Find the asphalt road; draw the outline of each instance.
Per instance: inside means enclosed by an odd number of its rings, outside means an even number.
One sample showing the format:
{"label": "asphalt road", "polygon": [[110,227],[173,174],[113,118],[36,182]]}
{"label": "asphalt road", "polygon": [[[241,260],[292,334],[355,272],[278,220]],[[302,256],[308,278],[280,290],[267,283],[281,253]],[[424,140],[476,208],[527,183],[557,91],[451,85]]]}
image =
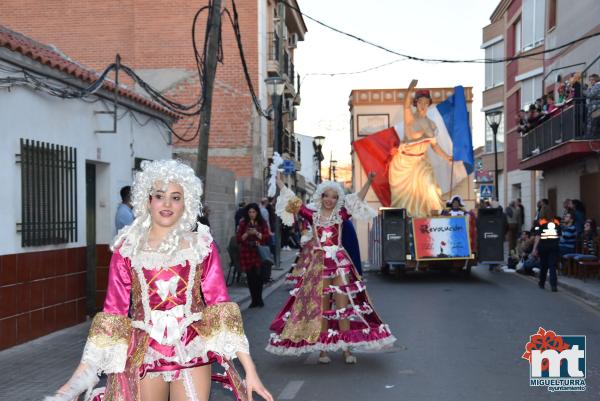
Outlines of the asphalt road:
{"label": "asphalt road", "polygon": [[[590,400],[600,400],[600,350],[595,345],[600,343],[600,313],[567,293],[540,290],[534,281],[509,273],[490,272],[485,268],[475,268],[470,278],[452,275],[422,273],[401,278],[370,274],[366,276],[368,289],[376,309],[398,339],[397,347],[384,353],[358,353],[358,365],[345,365],[340,354],[334,356],[331,365],[318,365],[316,353],[299,357],[278,357],[263,351],[269,335],[268,325],[287,297],[286,287],[280,287],[267,299],[265,308],[247,310],[244,314],[246,329],[251,345],[251,350],[263,381],[278,400],[318,401],[409,400],[421,401]],[[529,363],[521,358],[526,344],[539,327],[566,335],[587,335],[586,373],[586,392],[551,393],[544,387],[529,387]],[[212,400],[231,399],[215,388]]]}
{"label": "asphalt road", "polygon": [[[538,289],[534,281],[514,274],[490,272],[484,268],[475,268],[471,279],[455,275],[417,274],[400,278],[370,274],[366,276],[368,289],[376,309],[398,339],[397,346],[385,353],[357,353],[358,365],[345,365],[339,352],[330,365],[318,365],[316,353],[299,357],[278,357],[263,351],[269,336],[268,325],[288,296],[285,287],[281,286],[265,299],[265,308],[244,310],[243,314],[252,354],[264,383],[278,400],[311,401],[455,401],[600,400],[600,325],[599,312],[565,292],[554,293]],[[39,401],[68,378],[79,361],[90,323],[76,326],[0,353],[0,401]],[[529,387],[529,364],[520,357],[529,338],[540,326],[564,335],[587,335],[586,374],[587,390],[583,392],[549,393],[546,388]],[[232,395],[214,384],[211,401],[232,401]]]}

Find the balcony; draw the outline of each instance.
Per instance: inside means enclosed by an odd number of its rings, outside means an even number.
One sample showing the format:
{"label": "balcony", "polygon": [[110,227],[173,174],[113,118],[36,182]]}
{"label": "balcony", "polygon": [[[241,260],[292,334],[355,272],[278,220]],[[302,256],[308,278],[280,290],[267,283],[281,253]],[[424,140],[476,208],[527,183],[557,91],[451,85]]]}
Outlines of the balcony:
{"label": "balcony", "polygon": [[296,139],[294,133],[284,132],[282,136],[282,151],[283,155],[287,155],[289,159],[294,160],[295,164],[296,170],[300,170],[301,167],[300,162],[301,158],[300,141]]}
{"label": "balcony", "polygon": [[295,87],[296,81],[295,68],[293,63],[292,58],[287,51],[284,51],[284,57],[282,69],[283,76],[287,78],[286,81],[286,89],[285,93],[290,97],[295,97],[297,92]]}
{"label": "balcony", "polygon": [[277,74],[279,73],[279,51],[278,51],[280,43],[280,39],[278,35],[274,32],[270,32],[268,35],[268,58],[267,67],[268,73],[272,73]]}
{"label": "balcony", "polygon": [[526,133],[521,138],[521,146],[522,152],[519,167],[523,170],[542,170],[564,164],[596,153],[595,151],[600,148],[600,131],[587,132],[587,115],[585,101],[576,100],[565,106],[559,114],[552,117]]}

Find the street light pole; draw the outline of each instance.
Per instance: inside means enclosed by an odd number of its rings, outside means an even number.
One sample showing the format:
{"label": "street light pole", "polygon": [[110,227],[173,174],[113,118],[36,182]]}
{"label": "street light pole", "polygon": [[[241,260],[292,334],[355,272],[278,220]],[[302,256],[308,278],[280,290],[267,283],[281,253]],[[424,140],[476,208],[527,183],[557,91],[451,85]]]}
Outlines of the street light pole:
{"label": "street light pole", "polygon": [[316,175],[316,179],[315,180],[317,185],[321,183],[322,182],[321,169],[321,163],[324,159],[324,157],[322,151],[322,147],[325,137],[321,136],[316,136],[313,141],[313,145],[315,152],[315,156],[317,160],[318,163]]}
{"label": "street light pole", "polygon": [[331,163],[331,172],[333,179],[333,181],[336,181],[336,169],[337,161],[335,160],[331,160],[330,165]]}
{"label": "street light pole", "polygon": [[499,192],[498,163],[497,140],[497,132],[501,121],[502,115],[502,111],[493,111],[495,112],[487,113],[486,117],[488,124],[492,130],[493,136],[494,160],[494,191],[495,191],[494,195],[495,200],[499,202]]}
{"label": "street light pole", "polygon": [[[273,152],[278,152],[281,156],[281,125],[282,121],[281,114],[281,99],[285,86],[285,80],[278,76],[265,78],[265,83],[267,87],[267,91],[271,98],[273,113],[273,118],[272,122],[273,126]],[[281,221],[279,217],[275,217],[275,222],[274,232],[275,240],[275,266],[280,267],[281,245]]]}

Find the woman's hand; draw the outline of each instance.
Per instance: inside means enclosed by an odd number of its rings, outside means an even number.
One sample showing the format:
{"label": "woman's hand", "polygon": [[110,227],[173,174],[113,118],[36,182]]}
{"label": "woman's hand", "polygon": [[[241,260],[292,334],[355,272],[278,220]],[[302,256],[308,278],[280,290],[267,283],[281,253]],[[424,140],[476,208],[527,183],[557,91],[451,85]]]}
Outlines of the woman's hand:
{"label": "woman's hand", "polygon": [[255,392],[261,396],[264,400],[269,401],[274,401],[274,398],[264,386],[256,373],[252,372],[246,375],[246,383],[247,397],[249,401],[253,401],[253,392]]}
{"label": "woman's hand", "polygon": [[447,161],[451,163],[453,162],[453,157],[451,155],[447,155],[446,158]]}
{"label": "woman's hand", "polygon": [[372,182],[376,175],[377,174],[373,171],[369,172],[369,173],[367,177],[369,182]]}

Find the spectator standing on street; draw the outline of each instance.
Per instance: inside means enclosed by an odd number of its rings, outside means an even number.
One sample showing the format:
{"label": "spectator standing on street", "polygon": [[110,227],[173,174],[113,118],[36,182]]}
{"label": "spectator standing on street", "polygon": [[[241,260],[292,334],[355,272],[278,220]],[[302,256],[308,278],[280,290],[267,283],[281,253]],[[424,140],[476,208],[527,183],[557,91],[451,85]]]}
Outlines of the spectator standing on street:
{"label": "spectator standing on street", "polygon": [[519,216],[519,211],[516,205],[516,201],[511,201],[508,207],[504,210],[507,220],[508,228],[507,233],[509,250],[509,254],[515,250],[518,237],[518,226],[520,217]]}
{"label": "spectator standing on street", "polygon": [[116,231],[118,232],[120,230],[124,227],[131,224],[134,220],[134,214],[132,209],[131,200],[131,186],[125,186],[120,189],[120,194],[122,201],[118,206],[115,218]]}
{"label": "spectator standing on street", "polygon": [[521,200],[521,198],[517,198],[516,201],[516,205],[519,211],[518,228],[519,235],[520,235],[524,225],[525,219],[525,210]]}
{"label": "spectator standing on street", "polygon": [[543,217],[548,218],[546,219],[551,218],[549,203],[548,199],[544,198],[537,202],[537,208],[535,217],[534,219],[534,225],[536,221]]}
{"label": "spectator standing on street", "polygon": [[269,202],[268,198],[265,197],[261,199],[260,206],[260,212],[263,219],[267,224],[269,228],[269,229],[271,236],[273,232],[270,223],[270,217],[268,209]]}
{"label": "spectator standing on street", "polygon": [[245,212],[246,202],[243,202],[243,201],[238,204],[238,209],[235,214],[234,218],[235,220],[235,229],[237,230],[239,223]]}
{"label": "spectator standing on street", "polygon": [[552,218],[541,217],[536,223],[533,230],[535,238],[533,253],[534,256],[539,257],[540,261],[540,275],[538,285],[541,289],[545,288],[546,279],[549,273],[549,279],[552,291],[557,292],[557,266],[559,259],[560,220],[556,217]]}
{"label": "spectator standing on street", "polygon": [[240,268],[246,273],[251,299],[250,307],[263,307],[264,303],[262,298],[263,280],[263,262],[261,258],[257,247],[267,245],[269,241],[269,231],[267,222],[263,220],[259,206],[255,203],[251,203],[246,206],[244,215],[239,224],[236,235],[237,240],[240,247]]}

